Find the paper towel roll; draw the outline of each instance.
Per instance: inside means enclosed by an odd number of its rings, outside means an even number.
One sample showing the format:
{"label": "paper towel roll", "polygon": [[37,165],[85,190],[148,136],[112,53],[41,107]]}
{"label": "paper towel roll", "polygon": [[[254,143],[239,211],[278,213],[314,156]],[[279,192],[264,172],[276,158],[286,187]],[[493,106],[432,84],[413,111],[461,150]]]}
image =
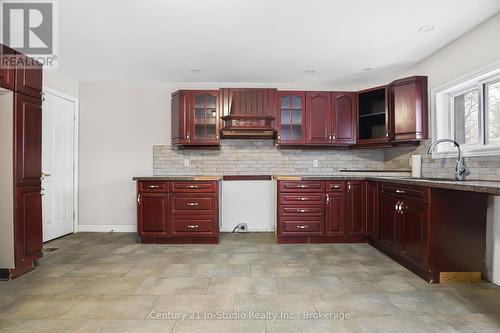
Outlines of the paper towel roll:
{"label": "paper towel roll", "polygon": [[413,155],[411,156],[412,176],[414,178],[421,178],[422,174],[422,156],[420,155]]}

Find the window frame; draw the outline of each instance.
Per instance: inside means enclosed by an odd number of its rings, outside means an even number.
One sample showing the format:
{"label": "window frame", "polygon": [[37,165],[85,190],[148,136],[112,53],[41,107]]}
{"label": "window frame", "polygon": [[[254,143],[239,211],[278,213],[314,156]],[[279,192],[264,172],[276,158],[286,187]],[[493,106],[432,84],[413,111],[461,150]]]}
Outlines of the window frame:
{"label": "window frame", "polygon": [[[465,144],[461,146],[463,156],[500,156],[500,143],[488,143],[489,136],[488,129],[487,103],[486,99],[487,95],[486,88],[489,84],[500,82],[500,60],[477,71],[468,74],[460,78],[439,87],[431,91],[431,117],[432,123],[431,136],[433,141],[443,138],[450,138],[455,139],[455,121],[454,98],[465,93],[476,90],[479,91],[478,103],[479,111],[478,119],[479,125],[479,139],[477,144]],[[457,152],[457,148],[450,144],[443,143],[437,146],[432,155],[433,158],[443,158],[456,157]]]}

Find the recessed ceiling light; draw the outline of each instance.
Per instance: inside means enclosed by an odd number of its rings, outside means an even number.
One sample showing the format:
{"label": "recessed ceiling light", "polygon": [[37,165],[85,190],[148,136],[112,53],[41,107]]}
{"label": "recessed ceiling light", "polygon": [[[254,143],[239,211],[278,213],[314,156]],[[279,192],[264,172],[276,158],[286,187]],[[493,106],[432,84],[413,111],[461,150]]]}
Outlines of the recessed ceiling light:
{"label": "recessed ceiling light", "polygon": [[315,74],[316,72],[316,70],[312,69],[306,69],[305,72],[305,74],[312,75],[310,74]]}
{"label": "recessed ceiling light", "polygon": [[432,25],[422,25],[424,26],[420,26],[417,30],[419,32],[428,32],[433,30],[434,28],[434,26]]}
{"label": "recessed ceiling light", "polygon": [[192,71],[190,72],[196,74],[201,72],[201,69],[197,68],[193,68],[189,71]]}

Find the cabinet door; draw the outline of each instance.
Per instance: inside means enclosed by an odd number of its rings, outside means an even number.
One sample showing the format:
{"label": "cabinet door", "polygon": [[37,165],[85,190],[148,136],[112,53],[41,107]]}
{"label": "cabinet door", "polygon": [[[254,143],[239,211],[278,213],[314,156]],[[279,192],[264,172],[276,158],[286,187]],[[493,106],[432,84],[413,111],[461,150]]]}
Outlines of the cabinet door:
{"label": "cabinet door", "polygon": [[326,230],[325,232],[327,236],[342,236],[345,234],[346,214],[346,194],[342,192],[337,192],[333,193],[327,193],[326,225],[325,226]]}
{"label": "cabinet door", "polygon": [[33,98],[19,93],[15,93],[14,124],[14,158],[15,164],[14,168],[15,176],[15,186],[40,185],[41,170],[42,128],[42,103],[40,99]]}
{"label": "cabinet door", "polygon": [[364,181],[349,181],[347,185],[347,214],[346,233],[347,237],[366,236],[366,192],[365,187],[366,185]]}
{"label": "cabinet door", "polygon": [[400,214],[397,212],[396,207],[401,201],[396,198],[390,196],[382,195],[380,199],[381,200],[380,205],[379,224],[380,222],[379,233],[379,239],[381,244],[386,248],[390,250],[396,254],[399,250],[399,245],[398,247],[399,237],[398,235],[399,229],[398,223]]}
{"label": "cabinet door", "polygon": [[328,92],[306,92],[306,144],[330,144],[331,126],[331,94]]}
{"label": "cabinet door", "polygon": [[427,261],[427,250],[429,211],[427,205],[418,202],[406,201],[402,205],[402,212],[400,221],[401,227],[400,235],[401,239],[400,244],[400,255],[412,263],[425,268]]}
{"label": "cabinet door", "polygon": [[398,80],[392,83],[389,87],[389,112],[391,120],[391,139],[396,140],[418,140],[427,138],[427,116],[427,77],[411,77],[404,79]]}
{"label": "cabinet door", "polygon": [[279,115],[278,138],[278,144],[303,144],[305,140],[304,126],[305,122],[305,92],[278,92],[278,104],[279,106],[278,111]]}
{"label": "cabinet door", "polygon": [[191,129],[190,132],[190,139],[192,144],[205,144],[214,143],[218,144],[219,140],[219,120],[217,102],[218,104],[218,91],[201,91],[197,92],[190,92],[189,96],[190,124]]}
{"label": "cabinet door", "polygon": [[15,231],[15,241],[16,263],[21,264],[26,260],[33,260],[41,257],[43,244],[42,239],[42,215],[41,186],[29,186],[27,187],[19,187],[15,188],[15,215],[14,219]]}
{"label": "cabinet door", "polygon": [[355,93],[349,93],[339,92],[332,94],[333,105],[332,130],[332,142],[340,144],[355,144],[357,135],[356,133],[357,121],[356,103],[357,99]]}
{"label": "cabinet door", "polygon": [[0,87],[13,91],[15,88],[15,71],[14,66],[10,65],[11,61],[9,60],[15,60],[15,51],[11,49],[4,45],[0,44]]}
{"label": "cabinet door", "polygon": [[378,224],[379,201],[379,191],[378,182],[368,181],[367,184],[367,237],[374,241],[378,241],[378,236],[379,232],[378,228],[379,222]]}
{"label": "cabinet door", "polygon": [[171,106],[171,137],[173,145],[181,145],[188,144],[190,139],[189,134],[190,129],[189,116],[188,104],[187,99],[187,94],[183,92],[177,92],[172,95]]}
{"label": "cabinet door", "polygon": [[141,236],[163,236],[167,235],[170,222],[169,219],[169,193],[146,193],[142,192],[138,194],[137,202],[138,224],[138,234]]}
{"label": "cabinet door", "polygon": [[23,55],[20,55],[24,61],[18,61],[16,68],[16,78],[15,82],[16,86],[16,92],[22,93],[33,97],[41,99],[42,91],[42,65],[39,64],[31,58]]}

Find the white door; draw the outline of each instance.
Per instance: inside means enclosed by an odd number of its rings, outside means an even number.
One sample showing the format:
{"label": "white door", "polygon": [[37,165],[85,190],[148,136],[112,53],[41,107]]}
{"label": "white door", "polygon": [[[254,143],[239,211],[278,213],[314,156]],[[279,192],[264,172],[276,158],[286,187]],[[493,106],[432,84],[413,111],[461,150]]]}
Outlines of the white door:
{"label": "white door", "polygon": [[43,202],[43,242],[74,232],[74,152],[75,118],[76,106],[75,102],[71,101],[47,92],[43,103],[42,154],[42,186],[44,190]]}

